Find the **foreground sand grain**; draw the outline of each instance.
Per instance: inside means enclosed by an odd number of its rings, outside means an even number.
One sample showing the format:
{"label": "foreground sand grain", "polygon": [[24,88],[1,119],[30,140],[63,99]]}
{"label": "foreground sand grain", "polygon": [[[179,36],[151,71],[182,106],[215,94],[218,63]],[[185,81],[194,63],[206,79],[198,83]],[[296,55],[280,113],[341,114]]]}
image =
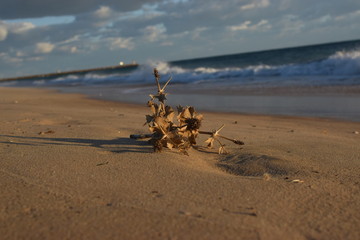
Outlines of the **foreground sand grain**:
{"label": "foreground sand grain", "polygon": [[135,141],[128,138],[131,133],[142,133],[147,131],[146,127],[142,127],[148,108],[131,105],[87,99],[83,96],[72,94],[60,94],[53,91],[33,89],[0,88],[0,233],[1,239],[360,239],[360,135],[353,133],[360,130],[360,123],[315,119],[206,113],[202,129],[214,129],[225,123],[224,135],[238,138],[247,144],[241,149],[235,145],[228,144],[231,155],[220,156],[203,148],[191,150],[189,158],[170,150],[155,155],[145,141]]}

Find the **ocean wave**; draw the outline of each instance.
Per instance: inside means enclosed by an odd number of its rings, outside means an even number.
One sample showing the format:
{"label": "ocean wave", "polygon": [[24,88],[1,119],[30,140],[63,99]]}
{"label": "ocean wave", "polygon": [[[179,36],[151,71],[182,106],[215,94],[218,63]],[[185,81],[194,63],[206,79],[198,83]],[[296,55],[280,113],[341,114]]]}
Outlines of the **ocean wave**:
{"label": "ocean wave", "polygon": [[223,69],[209,68],[196,68],[192,74],[198,77],[196,78],[208,78],[212,76],[216,78],[225,78],[261,76],[261,77],[274,76],[355,76],[360,75],[360,50],[348,52],[342,51],[337,52],[326,59],[320,61],[303,64],[293,64],[274,66],[261,64],[254,66],[250,66],[243,68],[227,68]]}
{"label": "ocean wave", "polygon": [[53,79],[40,79],[33,82],[33,84],[38,85],[60,85],[64,84],[69,85],[86,85],[99,84],[108,83],[121,82],[125,82],[128,77],[129,79],[129,76],[124,76],[124,74],[112,74],[88,73],[84,75],[80,75],[74,74],[58,77]]}
{"label": "ocean wave", "polygon": [[[248,79],[255,79],[258,77],[262,79],[272,77],[278,78],[295,77],[312,77],[325,76],[334,78],[353,77],[360,76],[360,50],[355,50],[351,51],[339,51],[325,59],[318,61],[301,64],[271,65],[261,64],[244,67],[212,68],[204,66],[190,69],[180,67],[167,62],[152,61],[142,65],[132,72],[127,74],[117,73],[108,74],[104,73],[89,73],[85,75],[70,75],[57,78],[50,81],[50,84],[65,84],[74,85],[81,84],[86,85],[95,84],[132,83],[136,84],[143,83],[154,83],[154,78],[152,74],[153,68],[157,68],[162,77],[162,81],[166,81],[169,77],[173,76],[173,82],[184,83],[193,83],[231,80],[232,81],[240,81]],[[43,81],[39,80],[33,84],[49,84],[49,81]]]}
{"label": "ocean wave", "polygon": [[[360,76],[360,50],[356,50],[352,51],[339,51],[325,59],[320,61],[313,62],[302,64],[291,64],[274,66],[262,64],[240,68],[233,67],[231,68],[220,68],[198,67],[194,69],[185,69],[163,62],[151,64],[150,67],[157,67],[160,73],[164,75],[175,75],[174,81],[183,82],[192,82],[216,79],[240,79],[254,77],[274,77],[319,76],[330,76],[334,77],[355,76]],[[142,73],[145,69],[148,76],[152,69],[148,68],[139,69]],[[144,75],[144,79],[148,79]]]}

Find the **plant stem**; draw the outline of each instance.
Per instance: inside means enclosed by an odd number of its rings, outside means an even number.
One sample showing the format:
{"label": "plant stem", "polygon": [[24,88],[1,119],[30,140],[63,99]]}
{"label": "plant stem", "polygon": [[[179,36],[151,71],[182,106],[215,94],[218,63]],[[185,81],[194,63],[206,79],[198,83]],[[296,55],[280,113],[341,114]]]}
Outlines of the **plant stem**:
{"label": "plant stem", "polygon": [[[227,140],[239,145],[244,145],[245,143],[241,141],[236,139],[232,139],[221,135],[219,134],[216,136]],[[213,135],[214,134],[213,132],[203,131],[199,131],[199,134]]]}

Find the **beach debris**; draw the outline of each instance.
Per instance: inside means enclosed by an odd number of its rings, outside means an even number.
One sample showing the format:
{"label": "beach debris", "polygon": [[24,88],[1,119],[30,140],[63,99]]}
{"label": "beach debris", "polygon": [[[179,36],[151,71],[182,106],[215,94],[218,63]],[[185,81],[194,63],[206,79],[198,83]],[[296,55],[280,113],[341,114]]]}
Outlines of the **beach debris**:
{"label": "beach debris", "polygon": [[290,182],[294,183],[303,183],[304,181],[299,179],[295,179]]}
{"label": "beach debris", "polygon": [[37,134],[39,135],[49,134],[53,134],[56,132],[52,130],[47,130],[49,131],[43,132],[42,131]]}
{"label": "beach debris", "polygon": [[267,173],[266,173],[263,174],[263,178],[266,182],[267,181],[271,180],[271,174]]}
{"label": "beach debris", "polygon": [[159,191],[154,190],[152,192],[151,190],[152,197],[157,198],[159,198],[163,196],[163,195],[158,192]]}
{"label": "beach debris", "polygon": [[109,164],[108,160],[107,162],[104,162],[96,164],[96,166],[100,166]]}
{"label": "beach debris", "polygon": [[354,131],[353,133],[357,135],[359,134],[359,131]]}
{"label": "beach debris", "polygon": [[175,112],[171,106],[166,105],[165,100],[166,102],[168,93],[164,92],[172,78],[170,77],[162,87],[160,83],[160,75],[157,69],[155,68],[153,73],[157,87],[157,94],[150,94],[150,99],[147,104],[150,109],[151,113],[147,115],[144,125],[148,125],[151,134],[134,134],[130,135],[130,138],[135,139],[145,139],[150,138],[149,143],[151,143],[155,152],[161,152],[164,147],[170,149],[176,149],[183,154],[188,155],[187,150],[197,144],[196,140],[199,134],[211,135],[206,141],[208,148],[213,148],[215,142],[219,144],[218,154],[227,154],[225,146],[220,140],[221,139],[227,140],[239,145],[244,145],[244,142],[239,140],[226,137],[219,133],[224,127],[226,125],[222,125],[219,129],[212,131],[200,131],[201,123],[203,119],[203,115],[197,113],[194,107],[190,106],[177,106],[177,123],[174,122]]}
{"label": "beach debris", "polygon": [[222,208],[222,211],[228,213],[232,214],[245,215],[257,217],[257,213],[255,212],[254,208],[250,207],[251,208],[247,208],[236,211],[237,210],[233,211],[232,211],[228,209],[224,208]]}
{"label": "beach debris", "polygon": [[204,217],[200,214],[192,213],[188,211],[183,211],[182,210],[178,211],[179,214],[189,217],[202,218]]}

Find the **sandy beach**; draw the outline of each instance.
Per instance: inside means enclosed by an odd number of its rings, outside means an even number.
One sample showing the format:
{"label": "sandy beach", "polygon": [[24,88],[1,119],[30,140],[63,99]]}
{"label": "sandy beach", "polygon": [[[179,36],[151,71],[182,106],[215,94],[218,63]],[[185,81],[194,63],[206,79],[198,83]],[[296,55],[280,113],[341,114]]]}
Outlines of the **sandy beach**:
{"label": "sandy beach", "polygon": [[[360,122],[341,121],[300,117],[283,117],[202,112],[204,119],[202,129],[213,130],[225,123],[222,134],[245,141],[244,147],[227,143],[228,155],[218,155],[216,149],[199,148],[189,150],[189,157],[170,149],[160,153],[153,153],[151,146],[145,141],[129,139],[130,134],[148,133],[148,128],[144,124],[148,108],[137,105],[90,99],[80,94],[61,94],[53,90],[17,88],[0,88],[0,239],[7,239],[325,239],[360,239]],[[199,146],[205,146],[206,136],[200,136]]]}

